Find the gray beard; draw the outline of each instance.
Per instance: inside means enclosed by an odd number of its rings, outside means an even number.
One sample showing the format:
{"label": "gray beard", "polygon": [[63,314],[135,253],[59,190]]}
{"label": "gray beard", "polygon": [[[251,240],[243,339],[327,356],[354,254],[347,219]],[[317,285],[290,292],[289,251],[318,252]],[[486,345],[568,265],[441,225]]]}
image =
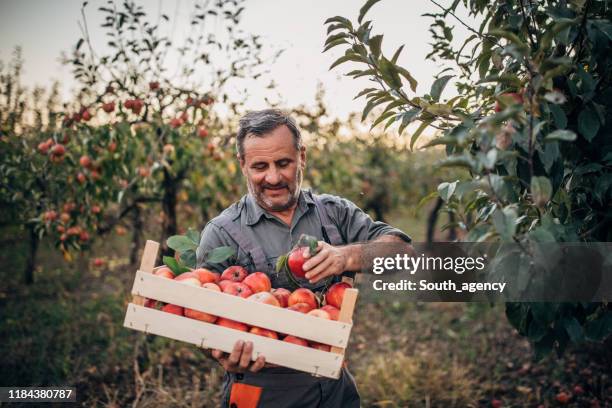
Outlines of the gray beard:
{"label": "gray beard", "polygon": [[275,212],[284,211],[290,209],[297,203],[301,189],[301,186],[303,178],[303,173],[299,166],[296,174],[297,185],[294,191],[289,185],[289,198],[287,202],[283,204],[274,204],[270,203],[261,190],[256,188],[248,178],[247,183],[248,190],[260,207],[267,211]]}

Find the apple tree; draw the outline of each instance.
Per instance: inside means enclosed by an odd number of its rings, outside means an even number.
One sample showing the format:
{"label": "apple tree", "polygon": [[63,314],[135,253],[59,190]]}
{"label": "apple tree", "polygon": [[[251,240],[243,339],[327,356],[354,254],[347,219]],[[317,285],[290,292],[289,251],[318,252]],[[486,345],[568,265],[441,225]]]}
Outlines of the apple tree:
{"label": "apple tree", "polygon": [[[383,34],[374,33],[372,21],[366,20],[367,11],[379,0],[369,0],[363,6],[356,21],[339,16],[328,18],[325,51],[339,46],[346,52],[332,64],[330,69],[349,63],[356,67],[346,75],[353,78],[366,77],[373,83],[357,95],[366,99],[363,119],[376,108],[380,108],[373,123],[388,129],[395,125],[400,134],[409,129],[409,147],[414,148],[426,127],[435,129],[438,135],[422,148],[444,147],[447,156],[439,165],[465,168],[471,176],[465,181],[448,180],[438,186],[438,193],[456,219],[456,226],[465,230],[465,241],[517,242],[525,246],[532,242],[576,242],[611,241],[612,221],[610,207],[612,200],[612,142],[608,136],[612,122],[611,46],[612,36],[611,10],[606,2],[589,0],[506,1],[456,0],[446,7],[431,1],[440,11],[426,15],[431,18],[432,50],[428,56],[444,65],[428,92],[417,92],[418,83],[407,68],[398,64],[403,46],[390,55],[383,52]],[[538,356],[554,350],[561,353],[569,342],[604,339],[612,333],[612,311],[607,303],[506,303],[506,311],[510,322],[531,341]],[[474,27],[458,18],[463,10],[478,24]],[[465,40],[457,43],[455,36],[458,26],[469,34]],[[457,94],[445,98],[445,89],[453,80]],[[527,265],[516,273],[530,274]]]}

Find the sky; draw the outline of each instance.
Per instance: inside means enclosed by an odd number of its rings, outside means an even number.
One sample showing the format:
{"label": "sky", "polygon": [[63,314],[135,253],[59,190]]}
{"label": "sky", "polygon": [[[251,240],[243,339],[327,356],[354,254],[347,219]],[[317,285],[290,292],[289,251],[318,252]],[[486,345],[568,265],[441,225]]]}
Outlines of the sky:
{"label": "sky", "polygon": [[[353,69],[348,63],[329,72],[328,67],[343,52],[340,48],[322,54],[326,31],[323,21],[332,16],[341,15],[355,20],[363,2],[356,0],[315,0],[307,1],[283,0],[246,0],[241,27],[246,31],[260,35],[266,44],[285,51],[275,63],[269,66],[270,76],[277,83],[277,92],[282,96],[282,107],[289,108],[302,104],[313,105],[317,86],[320,82],[326,91],[325,99],[332,115],[343,118],[351,112],[360,111],[364,107],[363,99],[352,100],[359,91],[369,85],[367,79],[355,80],[341,75]],[[29,87],[36,85],[47,86],[54,80],[60,81],[64,95],[69,95],[75,84],[71,78],[70,70],[61,64],[59,58],[62,51],[68,52],[80,36],[79,20],[82,2],[77,0],[0,0],[0,60],[7,62],[14,46],[22,46],[25,63],[24,84]],[[421,14],[439,10],[430,0],[384,0],[369,10],[368,19],[374,20],[374,33],[384,33],[383,52],[390,56],[402,43],[406,46],[399,61],[419,81],[418,92],[427,92],[433,80],[433,75],[441,69],[437,63],[424,59],[430,50],[429,19]],[[168,1],[139,1],[151,15],[157,15],[159,10],[172,17],[176,14],[179,22],[187,20],[191,2],[186,0]],[[90,31],[95,43],[103,44],[100,29],[96,30],[99,14],[96,10],[107,1],[90,1],[87,10]],[[247,109],[261,109],[267,107],[265,89],[254,85],[245,104]],[[188,24],[178,24],[179,30]]]}

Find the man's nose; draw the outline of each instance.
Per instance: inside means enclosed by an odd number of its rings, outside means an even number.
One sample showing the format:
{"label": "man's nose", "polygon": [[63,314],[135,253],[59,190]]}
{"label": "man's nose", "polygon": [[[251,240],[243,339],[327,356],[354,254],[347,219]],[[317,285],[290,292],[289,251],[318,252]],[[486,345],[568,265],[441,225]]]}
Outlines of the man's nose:
{"label": "man's nose", "polygon": [[271,166],[267,171],[265,180],[267,184],[274,185],[278,184],[281,180],[281,177],[279,169],[275,166]]}

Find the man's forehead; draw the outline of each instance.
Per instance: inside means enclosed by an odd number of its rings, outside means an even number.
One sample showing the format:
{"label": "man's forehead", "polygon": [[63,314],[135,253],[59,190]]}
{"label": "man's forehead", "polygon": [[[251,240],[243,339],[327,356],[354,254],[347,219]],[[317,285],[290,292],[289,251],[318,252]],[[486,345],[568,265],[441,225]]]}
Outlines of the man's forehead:
{"label": "man's forehead", "polygon": [[295,147],[295,143],[291,131],[284,125],[282,125],[270,132],[262,135],[247,134],[244,140],[244,152],[245,156],[257,156],[262,155],[266,156],[273,155],[294,155],[298,153]]}

